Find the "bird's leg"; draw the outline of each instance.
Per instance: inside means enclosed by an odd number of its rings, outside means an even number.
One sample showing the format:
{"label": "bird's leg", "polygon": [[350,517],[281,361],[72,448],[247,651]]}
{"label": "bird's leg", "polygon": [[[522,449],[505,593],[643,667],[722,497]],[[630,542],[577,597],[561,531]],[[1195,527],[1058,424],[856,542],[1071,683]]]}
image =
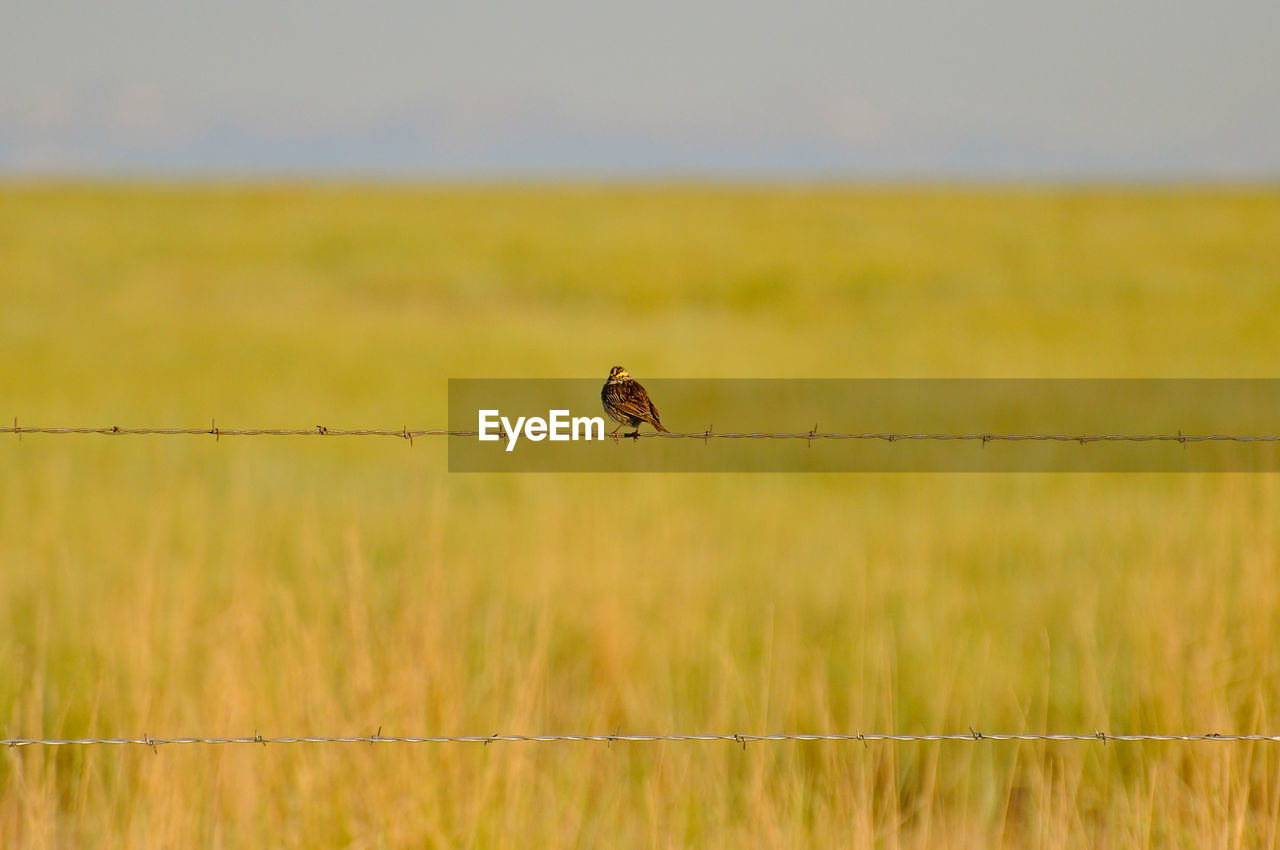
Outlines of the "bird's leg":
{"label": "bird's leg", "polygon": [[622,435],[624,437],[633,439],[634,441],[638,441],[639,431],[638,433],[638,426],[635,431]]}
{"label": "bird's leg", "polygon": [[610,438],[611,436],[616,444],[619,441],[618,436],[618,432],[622,426],[621,422],[610,434]]}

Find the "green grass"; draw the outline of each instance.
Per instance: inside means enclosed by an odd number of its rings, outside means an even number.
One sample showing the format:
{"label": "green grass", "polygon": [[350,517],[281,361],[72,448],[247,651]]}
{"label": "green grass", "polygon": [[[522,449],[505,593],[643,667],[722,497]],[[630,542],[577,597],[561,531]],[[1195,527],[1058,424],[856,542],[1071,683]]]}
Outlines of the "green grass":
{"label": "green grass", "polygon": [[[947,731],[1271,732],[1280,703],[1280,482],[1272,475],[449,476],[443,441],[30,436],[0,442],[0,732],[7,736],[634,732]],[[602,377],[618,361],[639,377],[1274,377],[1280,308],[1280,193],[1270,190],[620,187],[160,186],[11,184],[0,188],[0,419],[30,424],[424,428],[443,424],[448,377]],[[7,846],[975,846],[1275,846],[1280,818],[1280,747],[1270,744],[981,744],[540,744],[7,749],[0,764],[0,842]]]}

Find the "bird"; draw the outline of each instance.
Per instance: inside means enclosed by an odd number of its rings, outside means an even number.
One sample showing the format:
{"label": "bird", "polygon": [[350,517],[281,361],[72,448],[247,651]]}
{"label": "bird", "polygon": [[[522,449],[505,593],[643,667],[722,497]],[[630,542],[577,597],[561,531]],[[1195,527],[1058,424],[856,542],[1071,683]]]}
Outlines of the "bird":
{"label": "bird", "polygon": [[623,425],[629,425],[637,430],[622,436],[638,439],[639,425],[643,422],[648,422],[660,432],[670,433],[661,423],[658,411],[650,399],[644,387],[629,375],[623,366],[613,366],[601,391],[601,400],[605,411],[609,417],[620,424],[610,435],[617,441],[619,431]]}

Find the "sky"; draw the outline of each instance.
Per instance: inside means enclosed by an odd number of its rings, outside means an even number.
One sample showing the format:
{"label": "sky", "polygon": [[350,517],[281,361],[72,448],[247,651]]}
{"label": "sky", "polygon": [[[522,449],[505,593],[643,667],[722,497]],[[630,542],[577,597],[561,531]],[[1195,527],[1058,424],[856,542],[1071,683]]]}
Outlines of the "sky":
{"label": "sky", "polygon": [[401,176],[455,178],[544,177],[1210,179],[1280,179],[1280,1],[1224,0],[1212,4],[1138,0],[895,2],[593,2],[332,2],[7,0],[0,9],[0,174]]}

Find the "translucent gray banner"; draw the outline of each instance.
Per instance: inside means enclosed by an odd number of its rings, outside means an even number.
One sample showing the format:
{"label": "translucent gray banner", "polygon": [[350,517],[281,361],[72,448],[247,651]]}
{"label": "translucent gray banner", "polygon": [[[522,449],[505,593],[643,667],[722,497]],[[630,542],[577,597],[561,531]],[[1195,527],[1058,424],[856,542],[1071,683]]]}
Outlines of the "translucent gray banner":
{"label": "translucent gray banner", "polygon": [[670,434],[642,423],[637,439],[620,438],[635,429],[623,425],[616,441],[610,435],[619,424],[606,416],[600,401],[601,379],[452,379],[449,383],[449,428],[462,434],[449,438],[449,470],[456,472],[1188,472],[1280,471],[1280,380],[1228,379],[712,379],[653,379],[642,381]]}

